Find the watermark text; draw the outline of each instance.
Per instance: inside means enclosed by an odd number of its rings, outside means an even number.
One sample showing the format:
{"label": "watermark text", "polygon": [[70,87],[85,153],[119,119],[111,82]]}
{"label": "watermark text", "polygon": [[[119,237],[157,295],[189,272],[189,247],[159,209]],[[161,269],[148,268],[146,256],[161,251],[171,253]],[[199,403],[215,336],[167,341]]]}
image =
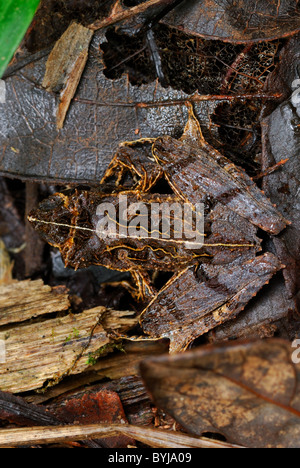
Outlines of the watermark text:
{"label": "watermark text", "polygon": [[146,202],[128,203],[128,198],[126,194],[120,194],[116,203],[106,202],[99,205],[96,212],[97,218],[97,224],[96,231],[98,236],[102,239],[108,238],[123,239],[158,239],[171,243],[182,242],[187,249],[199,249],[203,246],[204,240],[204,205],[201,203],[194,205],[188,203],[172,202]]}

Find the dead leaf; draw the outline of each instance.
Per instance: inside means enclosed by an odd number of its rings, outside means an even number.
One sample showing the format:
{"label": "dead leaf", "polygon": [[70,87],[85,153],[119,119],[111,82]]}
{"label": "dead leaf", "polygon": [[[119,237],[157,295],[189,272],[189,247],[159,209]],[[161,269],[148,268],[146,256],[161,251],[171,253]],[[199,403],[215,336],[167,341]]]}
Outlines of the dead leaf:
{"label": "dead leaf", "polygon": [[57,112],[57,129],[62,128],[70,104],[76,91],[88,58],[88,52],[90,43],[92,39],[93,33],[90,29],[84,27],[76,23],[72,23],[55,45],[47,60],[46,71],[42,85],[47,91],[60,92],[60,100]]}
{"label": "dead leaf", "polygon": [[292,363],[292,354],[294,350],[289,342],[274,339],[252,342],[236,342],[231,344],[215,346],[205,346],[196,350],[172,357],[159,357],[146,360],[141,365],[142,376],[157,406],[168,413],[190,433],[200,435],[209,432],[222,434],[229,442],[252,448],[291,448],[300,446],[300,406],[299,391],[300,365]]}
{"label": "dead leaf", "polygon": [[[47,92],[41,88],[47,57],[36,62],[34,67],[30,66],[25,67],[22,72],[6,79],[6,104],[0,104],[0,142],[2,149],[0,156],[0,169],[2,173],[39,180],[97,184],[102,178],[120,142],[138,139],[136,129],[141,137],[155,137],[162,133],[173,133],[186,119],[187,112],[184,104],[187,94],[170,89],[166,90],[155,82],[138,88],[129,84],[126,75],[117,80],[107,79],[103,73],[104,67],[99,46],[105,41],[105,35],[101,32],[96,32],[91,43],[88,62],[62,130],[56,129],[56,119],[57,99],[55,94]],[[12,147],[18,149],[18,153],[12,152]],[[162,115],[161,106],[165,109]]]}
{"label": "dead leaf", "polygon": [[210,39],[219,39],[224,41],[239,42],[270,40],[291,35],[299,31],[300,27],[300,13],[299,4],[293,0],[283,0],[279,2],[275,0],[204,0],[200,2],[197,0],[194,0],[184,3],[171,12],[164,18],[160,21],[173,27],[177,27],[189,33]]}
{"label": "dead leaf", "polygon": [[[223,103],[230,103],[238,99],[247,114],[254,97],[262,105],[261,98],[270,97],[262,91],[263,81],[273,67],[277,46],[273,42],[265,55],[260,49],[260,55],[264,57],[262,70],[252,58],[246,57],[237,69],[228,75],[237,56],[242,51],[231,52],[228,63],[222,65],[217,59],[201,58],[206,44],[201,44],[200,55],[196,51],[188,67],[188,73],[201,79],[192,80],[189,92],[182,91],[187,84],[186,67],[183,67],[178,89],[174,89],[174,78],[170,81],[171,86],[164,88],[152,77],[149,83],[138,86],[132,85],[128,74],[123,74],[115,79],[108,78],[101,47],[108,41],[104,31],[96,31],[90,44],[88,60],[62,129],[57,129],[55,117],[60,98],[54,92],[46,92],[42,86],[47,61],[47,57],[42,57],[16,71],[6,78],[6,102],[0,105],[0,172],[6,175],[27,179],[52,182],[98,184],[121,142],[150,137],[154,138],[164,134],[175,136],[182,131],[187,118],[186,101],[191,101],[204,129],[215,141],[219,140],[219,122],[214,123],[211,118],[215,109]],[[173,46],[170,57],[165,58],[173,64],[179,51]],[[215,41],[210,41],[209,57],[213,54]],[[228,125],[246,125],[236,119]],[[249,78],[247,71],[250,67],[253,78]],[[218,69],[217,75],[213,74],[215,65]],[[240,114],[234,108],[233,112],[236,117]],[[223,77],[227,86],[225,96]],[[247,104],[240,101],[247,97]],[[250,126],[253,121],[251,111]],[[202,79],[203,72],[206,79]],[[259,78],[263,72],[263,79]]]}

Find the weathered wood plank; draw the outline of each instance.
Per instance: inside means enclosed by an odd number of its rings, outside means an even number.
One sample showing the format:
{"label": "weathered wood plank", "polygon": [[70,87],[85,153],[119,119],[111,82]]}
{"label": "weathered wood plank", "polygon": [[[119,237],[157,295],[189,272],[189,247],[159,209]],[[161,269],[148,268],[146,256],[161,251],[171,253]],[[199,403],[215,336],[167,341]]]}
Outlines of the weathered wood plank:
{"label": "weathered wood plank", "polygon": [[[109,331],[118,330],[122,332],[136,324],[136,319],[132,318],[133,312],[121,311],[108,311],[103,307],[97,307],[75,315],[70,314],[66,316],[28,325],[22,325],[0,332],[0,340],[4,340],[5,348],[5,362],[0,365],[0,390],[18,393],[40,388],[45,384],[52,385],[58,382],[67,375],[78,374],[87,369],[91,365],[90,355],[94,356],[97,351],[104,347],[103,351],[110,349],[109,345],[113,343],[109,336]],[[100,322],[105,323],[104,327]]]}
{"label": "weathered wood plank", "polygon": [[24,321],[40,315],[68,310],[70,303],[68,297],[67,290],[61,291],[61,288],[57,289],[44,284],[42,280],[38,280],[34,281],[26,280],[27,281],[15,282],[6,285],[0,286],[0,326],[6,325],[12,323]]}

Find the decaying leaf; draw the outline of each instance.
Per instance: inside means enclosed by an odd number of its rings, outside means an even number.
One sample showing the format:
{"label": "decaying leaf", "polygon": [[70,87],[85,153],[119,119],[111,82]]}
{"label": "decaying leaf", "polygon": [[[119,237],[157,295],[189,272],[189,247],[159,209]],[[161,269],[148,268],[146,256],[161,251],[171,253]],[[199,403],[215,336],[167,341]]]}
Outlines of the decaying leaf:
{"label": "decaying leaf", "polygon": [[[27,64],[6,77],[6,102],[0,105],[0,170],[3,174],[46,181],[96,184],[101,180],[113,154],[121,142],[143,137],[156,137],[163,134],[177,136],[184,123],[187,113],[185,105],[186,99],[194,103],[196,112],[203,126],[209,128],[209,133],[218,140],[219,121],[216,125],[210,117],[225,100],[228,105],[237,98],[244,109],[249,121],[247,125],[238,120],[233,124],[244,127],[253,124],[252,112],[249,108],[255,96],[259,103],[263,97],[275,99],[278,95],[268,96],[263,91],[263,82],[275,66],[278,44],[255,49],[250,58],[239,49],[232,51],[230,46],[224,57],[223,43],[216,45],[216,41],[210,41],[208,48],[205,40],[189,49],[191,43],[189,35],[181,39],[177,34],[174,43],[172,30],[165,27],[160,39],[164,66],[169,66],[168,87],[164,88],[157,81],[151,61],[141,73],[148,76],[138,87],[130,83],[130,74],[126,66],[116,78],[109,78],[109,67],[117,65],[109,61],[109,56],[103,50],[105,44],[110,42],[108,32],[104,30],[96,31],[89,47],[88,60],[62,129],[57,129],[55,117],[59,98],[54,92],[46,92],[42,86],[47,60],[47,56],[27,58]],[[128,53],[127,41],[121,37],[120,47]],[[76,59],[69,62],[73,71],[78,70]],[[262,58],[262,65],[258,67],[256,60],[258,53]],[[171,65],[180,61],[179,71]],[[239,100],[248,96],[246,104]],[[182,61],[177,60],[178,50]],[[66,54],[62,54],[63,60],[66,61]],[[252,135],[251,127],[248,136]],[[72,77],[71,82],[77,84]],[[165,42],[168,46],[165,52]]]}
{"label": "decaying leaf", "polygon": [[224,41],[241,42],[267,40],[288,36],[295,33],[300,30],[300,15],[299,4],[293,0],[247,0],[204,0],[200,2],[196,0],[185,2],[167,15],[162,21],[168,25],[177,27],[192,34],[199,35],[211,39],[219,39]]}
{"label": "decaying leaf", "polygon": [[229,442],[252,448],[280,447],[285,448],[300,447],[300,409],[299,390],[300,366],[291,362],[294,350],[289,342],[274,339],[251,342],[236,342],[228,345],[206,346],[196,350],[172,357],[160,357],[146,360],[141,365],[142,376],[157,406],[171,415],[191,433],[199,435],[209,432],[222,434]]}
{"label": "decaying leaf", "polygon": [[[158,136],[160,132],[169,133],[180,127],[187,110],[184,104],[187,94],[170,89],[166,90],[155,82],[138,88],[128,84],[128,80],[126,76],[114,81],[107,79],[103,73],[104,67],[100,49],[101,43],[105,41],[105,35],[101,31],[94,34],[90,47],[88,62],[64,124],[64,128],[59,131],[56,127],[56,118],[57,100],[56,95],[41,89],[47,57],[43,58],[36,62],[34,67],[27,66],[19,73],[6,79],[6,103],[0,105],[0,142],[2,149],[0,156],[0,172],[7,174],[47,181],[98,184],[111,160],[112,155],[122,141],[134,140],[138,136],[149,137]],[[165,109],[162,115],[161,106]]]}

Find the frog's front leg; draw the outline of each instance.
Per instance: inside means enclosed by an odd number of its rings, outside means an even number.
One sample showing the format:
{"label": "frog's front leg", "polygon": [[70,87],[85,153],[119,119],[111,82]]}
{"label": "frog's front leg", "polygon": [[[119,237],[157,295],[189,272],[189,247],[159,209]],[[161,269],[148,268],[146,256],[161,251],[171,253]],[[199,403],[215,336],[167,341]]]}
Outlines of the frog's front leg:
{"label": "frog's front leg", "polygon": [[187,268],[171,279],[146,308],[141,315],[141,325],[145,333],[150,335],[154,338],[170,338],[170,352],[177,352],[185,350],[192,341],[225,321],[235,318],[245,307],[248,303],[282,266],[277,258],[270,252],[241,264],[229,266],[201,265],[197,271],[193,268]]}
{"label": "frog's front leg", "polygon": [[152,144],[156,140],[149,138],[128,142],[121,143],[117,151],[105,173],[103,178],[100,183],[102,190],[106,188],[113,191],[134,190],[142,192],[148,192],[163,175],[163,170],[155,161],[152,154]]}
{"label": "frog's front leg", "polygon": [[133,278],[136,288],[130,292],[136,300],[141,303],[152,300],[156,295],[157,291],[152,284],[151,280],[147,272],[135,269],[130,271]]}

